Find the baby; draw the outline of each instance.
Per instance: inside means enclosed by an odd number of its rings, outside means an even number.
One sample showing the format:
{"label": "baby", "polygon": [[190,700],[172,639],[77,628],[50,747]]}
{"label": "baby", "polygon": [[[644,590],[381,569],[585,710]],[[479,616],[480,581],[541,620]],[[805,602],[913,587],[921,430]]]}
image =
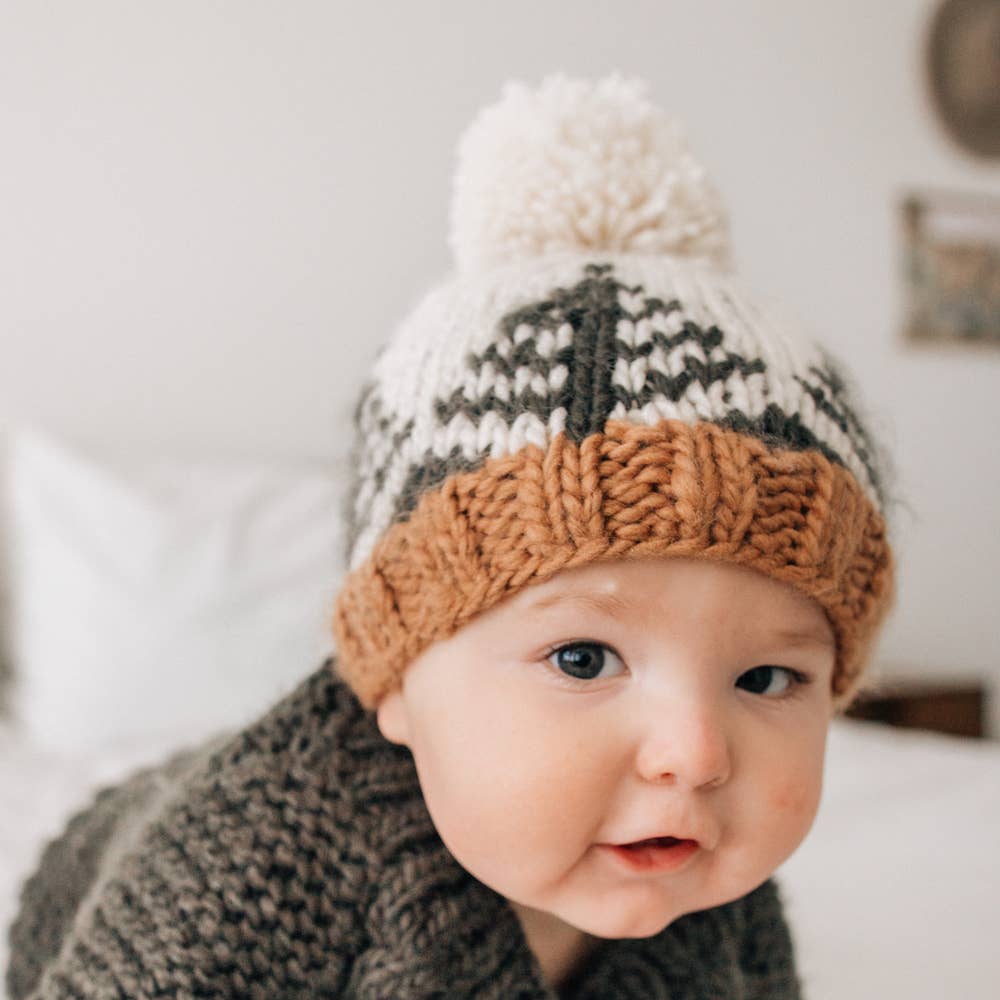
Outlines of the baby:
{"label": "baby", "polygon": [[801,992],[773,873],[804,839],[818,810],[828,722],[862,689],[864,665],[893,598],[893,565],[886,530],[885,465],[834,362],[746,292],[729,270],[725,222],[716,195],[674,124],[648,102],[641,82],[613,75],[594,84],[555,76],[534,90],[514,84],[471,125],[460,146],[451,218],[457,273],[427,294],[380,354],[357,407],[356,479],[348,501],[349,567],[335,610],[336,655],[256,723],[106,789],[47,849],[11,933],[10,997],[511,998],[794,998]]}

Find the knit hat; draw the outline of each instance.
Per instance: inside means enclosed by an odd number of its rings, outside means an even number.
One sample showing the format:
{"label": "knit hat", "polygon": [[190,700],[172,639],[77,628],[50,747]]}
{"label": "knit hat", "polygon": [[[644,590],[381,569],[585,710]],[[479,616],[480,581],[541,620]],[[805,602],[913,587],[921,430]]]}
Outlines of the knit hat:
{"label": "knit hat", "polygon": [[570,567],[602,560],[674,555],[718,560],[753,568],[813,598],[825,609],[837,642],[833,705],[843,709],[861,687],[863,669],[894,593],[892,559],[885,522],[885,462],[862,422],[845,377],[829,353],[796,335],[790,321],[746,291],[730,268],[727,225],[718,196],[685,142],[680,125],[650,104],[643,82],[615,74],[595,83],[552,75],[535,90],[510,82],[498,103],[482,111],[460,140],[449,237],[457,270],[423,298],[379,354],[357,405],[352,489],[348,498],[348,572],[336,602],[337,669],[367,708],[374,708],[420,652],[514,592]]}

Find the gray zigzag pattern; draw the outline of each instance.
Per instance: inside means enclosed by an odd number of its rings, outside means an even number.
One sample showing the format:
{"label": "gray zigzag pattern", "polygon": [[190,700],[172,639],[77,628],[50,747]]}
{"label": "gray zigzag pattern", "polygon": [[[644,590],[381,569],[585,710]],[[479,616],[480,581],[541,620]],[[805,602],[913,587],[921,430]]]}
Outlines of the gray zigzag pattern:
{"label": "gray zigzag pattern", "polygon": [[[529,386],[503,400],[491,386],[477,399],[469,399],[461,387],[435,403],[435,416],[443,427],[461,413],[477,426],[487,412],[496,412],[509,423],[519,414],[530,411],[546,424],[555,409],[566,408],[566,436],[577,442],[602,429],[619,403],[626,411],[642,407],[658,396],[677,402],[695,382],[705,389],[732,377],[766,373],[765,361],[728,351],[719,359],[725,335],[715,324],[706,328],[687,318],[675,334],[653,329],[648,340],[632,347],[617,336],[618,321],[666,316],[683,308],[679,301],[644,295],[642,309],[631,313],[620,304],[620,293],[643,294],[642,286],[628,286],[613,278],[610,264],[589,264],[577,285],[554,290],[548,298],[516,310],[501,319],[498,339],[479,354],[471,352],[466,359],[470,371],[478,376],[487,364],[512,383],[519,368],[547,378],[554,367],[564,364],[569,374],[560,388],[541,394]],[[796,379],[817,405],[847,436],[881,500],[881,488],[869,436],[847,402],[845,382],[830,359],[821,366],[808,369],[815,381],[796,375]],[[787,413],[773,402],[754,418],[734,408],[715,423],[757,437],[772,446],[819,450],[831,461],[845,467],[845,459],[804,425],[797,413]],[[393,521],[406,520],[422,494],[457,472],[476,470],[486,461],[486,452],[470,459],[456,446],[445,458],[428,450],[409,466],[400,495],[395,499]],[[689,342],[700,350],[684,358],[684,368],[675,374],[649,368],[637,392],[612,382],[616,361],[649,357],[658,346],[666,354]],[[412,419],[393,434],[391,451],[371,474],[379,491],[387,471],[412,432]],[[554,332],[566,323],[573,329],[572,342],[547,356],[539,351],[538,339],[543,331]],[[390,425],[382,412],[384,404],[373,391],[366,428],[387,431]],[[515,342],[515,332],[527,325],[534,333]]]}
{"label": "gray zigzag pattern", "polygon": [[[353,489],[343,498],[342,515],[345,526],[345,556],[348,561],[367,514],[367,504],[364,510],[358,509],[365,499],[370,503],[382,490],[389,469],[412,434],[415,420],[411,417],[404,421],[386,405],[376,381],[369,381],[362,387],[352,416],[356,431],[351,457],[351,467],[353,471]],[[386,456],[379,462],[372,459],[371,443],[375,440],[388,438],[389,445]],[[360,495],[366,486],[370,489],[372,495],[364,497]]]}

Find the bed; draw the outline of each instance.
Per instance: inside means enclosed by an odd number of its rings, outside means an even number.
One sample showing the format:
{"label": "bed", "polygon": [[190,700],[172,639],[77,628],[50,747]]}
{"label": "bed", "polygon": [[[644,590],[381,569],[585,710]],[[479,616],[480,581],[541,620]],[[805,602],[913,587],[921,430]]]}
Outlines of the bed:
{"label": "bed", "polygon": [[[7,483],[5,638],[11,673],[0,727],[0,923],[6,928],[13,914],[21,881],[37,862],[43,844],[100,787],[178,747],[242,724],[311,672],[329,647],[326,616],[339,579],[340,540],[337,527],[338,471],[300,463],[224,466],[161,461],[111,465],[31,431],[11,442]],[[777,873],[796,944],[800,972],[808,1000],[939,1000],[941,996],[978,1000],[1000,996],[1000,863],[1000,741],[965,739],[838,717],[830,729],[821,812],[806,841]],[[6,934],[0,938],[0,965],[6,966]]]}

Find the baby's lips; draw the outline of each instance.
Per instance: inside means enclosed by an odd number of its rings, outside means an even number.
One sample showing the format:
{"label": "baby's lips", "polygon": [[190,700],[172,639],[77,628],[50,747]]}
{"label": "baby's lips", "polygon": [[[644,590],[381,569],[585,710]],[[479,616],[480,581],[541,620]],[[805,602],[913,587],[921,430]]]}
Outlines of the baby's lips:
{"label": "baby's lips", "polygon": [[691,838],[680,838],[670,835],[661,835],[658,836],[616,845],[617,846],[634,848],[651,846],[670,847],[687,842],[693,843],[697,845],[698,841]]}
{"label": "baby's lips", "polygon": [[702,837],[692,836],[686,830],[684,833],[678,832],[667,833],[663,832],[644,832],[638,836],[618,839],[606,842],[611,846],[626,847],[648,846],[658,844],[662,846],[674,846],[678,843],[691,841],[701,848],[715,843],[715,838],[702,831]]}

